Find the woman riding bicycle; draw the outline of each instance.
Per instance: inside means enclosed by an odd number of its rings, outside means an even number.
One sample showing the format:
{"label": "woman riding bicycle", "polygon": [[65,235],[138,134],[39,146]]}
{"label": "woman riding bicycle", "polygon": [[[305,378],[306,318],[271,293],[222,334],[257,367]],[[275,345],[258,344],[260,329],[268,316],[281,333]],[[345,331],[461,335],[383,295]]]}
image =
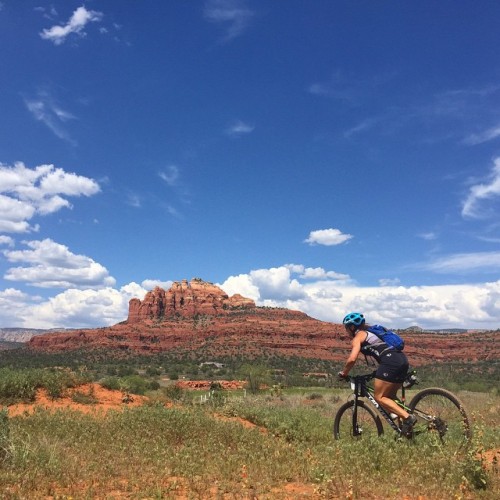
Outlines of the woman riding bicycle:
{"label": "woman riding bicycle", "polygon": [[368,331],[369,325],[366,324],[363,314],[354,312],[346,315],[343,321],[346,331],[352,336],[352,349],[344,368],[338,375],[342,378],[346,378],[356,361],[360,353],[374,357],[379,364],[375,377],[374,388],[374,399],[385,409],[403,419],[402,434],[406,436],[411,436],[413,427],[417,419],[414,415],[411,415],[398,405],[394,400],[408,372],[409,366],[408,359],[404,353],[389,346],[375,334]]}

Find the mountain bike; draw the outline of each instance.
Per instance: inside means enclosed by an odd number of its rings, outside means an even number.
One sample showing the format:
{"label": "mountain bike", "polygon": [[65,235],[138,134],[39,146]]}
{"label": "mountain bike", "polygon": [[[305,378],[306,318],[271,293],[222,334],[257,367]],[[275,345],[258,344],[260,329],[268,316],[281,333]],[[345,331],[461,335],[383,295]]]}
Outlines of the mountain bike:
{"label": "mountain bike", "polygon": [[[454,453],[464,450],[470,442],[472,437],[471,422],[461,401],[453,393],[441,388],[427,388],[420,391],[413,397],[407,406],[405,402],[405,390],[418,382],[415,372],[411,371],[403,384],[401,398],[395,398],[396,404],[418,418],[413,430],[411,438],[417,440],[430,440],[444,446]],[[388,412],[374,399],[374,389],[367,383],[375,377],[375,372],[369,374],[345,377],[345,380],[350,382],[353,393],[350,400],[340,407],[334,419],[333,431],[335,439],[350,437],[359,439],[382,435],[384,431],[380,415],[396,433],[397,438],[403,435],[401,429],[402,424],[401,419],[394,414]]]}

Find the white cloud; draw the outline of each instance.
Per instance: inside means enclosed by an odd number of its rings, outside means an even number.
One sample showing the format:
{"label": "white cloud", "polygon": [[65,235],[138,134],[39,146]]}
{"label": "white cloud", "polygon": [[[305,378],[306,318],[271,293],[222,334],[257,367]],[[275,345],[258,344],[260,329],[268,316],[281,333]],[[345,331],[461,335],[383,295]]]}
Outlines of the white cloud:
{"label": "white cloud", "polygon": [[[31,324],[33,324],[37,321],[31,315],[31,309],[41,298],[36,296],[32,297],[25,293],[13,288],[8,288],[4,290],[0,290],[0,322],[3,326],[12,327],[24,327],[29,328]],[[23,323],[26,319],[27,323]]]}
{"label": "white cloud", "polygon": [[417,236],[425,240],[430,241],[434,240],[438,238],[438,235],[434,232],[428,232],[424,233],[421,233]]}
{"label": "white cloud", "polygon": [[[347,280],[323,279],[329,272],[317,272],[319,279],[300,278],[302,274],[311,277],[305,266],[288,264],[277,268],[255,270],[248,273],[228,277],[220,287],[230,295],[237,293],[254,300],[258,305],[289,308],[302,311],[314,318],[337,323],[351,310],[361,310],[371,322],[401,328],[416,325],[426,328],[474,328],[497,329],[500,324],[500,281],[486,283],[406,287],[387,284],[382,287],[360,287]],[[147,279],[141,284],[130,283],[118,289],[106,287],[95,290],[71,288],[49,299],[28,295],[12,288],[0,292],[0,321],[3,325],[39,328],[52,328],[57,327],[76,328],[109,326],[127,319],[128,303],[131,298],[143,299],[148,289],[157,284],[166,289],[172,282]]]}
{"label": "white cloud", "polygon": [[380,286],[396,286],[400,284],[400,279],[398,278],[381,278],[383,279],[379,279],[379,282]]}
{"label": "white cloud", "polygon": [[350,279],[349,275],[338,273],[334,271],[327,271],[320,267],[312,268],[303,266],[303,265],[290,264],[284,266],[287,268],[293,273],[299,274],[300,278],[307,279],[320,280],[327,279],[342,280],[346,280]]}
{"label": "white cloud", "polygon": [[355,103],[357,96],[357,92],[353,88],[346,86],[343,88],[337,85],[337,82],[331,82],[325,83],[316,83],[309,86],[308,90],[311,94],[319,96],[324,96],[339,100],[344,101],[351,103]]}
{"label": "white cloud", "polygon": [[153,290],[157,286],[162,288],[166,290],[170,288],[173,282],[174,281],[165,281],[149,279],[147,279],[142,281],[141,285],[143,289],[149,290]]}
{"label": "white cloud", "polygon": [[[75,289],[69,289],[47,300],[37,299],[35,303],[27,296],[15,290],[0,292],[0,315],[3,323],[21,327],[40,328],[92,328],[113,325],[126,319],[128,314],[128,303],[130,299],[135,298],[143,299],[146,292],[140,285],[133,282],[118,289],[108,287],[97,290],[87,289],[83,290]],[[15,314],[9,314],[9,310],[15,308]]]}
{"label": "white cloud", "polygon": [[221,286],[229,295],[237,293],[260,302],[264,305],[268,305],[268,301],[281,300],[291,297],[298,299],[303,296],[299,282],[290,276],[295,272],[290,269],[294,266],[283,266],[276,268],[252,270],[248,275],[242,275],[228,278]]}
{"label": "white cloud", "polygon": [[474,328],[497,329],[500,324],[500,281],[488,283],[430,286],[403,287],[388,283],[382,287],[358,287],[349,282],[334,280],[321,280],[303,283],[291,276],[290,265],[279,268],[262,269],[237,276],[231,276],[220,286],[230,295],[238,293],[254,299],[260,305],[283,307],[302,311],[317,319],[339,323],[348,311],[361,310],[373,322],[385,324],[389,326],[402,328],[417,324],[424,328]]}
{"label": "white cloud", "polygon": [[261,303],[264,305],[273,305],[275,301],[292,300],[298,300],[306,298],[305,287],[292,275],[298,275],[298,278],[305,280],[313,280],[316,282],[329,283],[334,282],[338,284],[342,282],[349,282],[349,276],[332,271],[327,271],[322,268],[309,268],[302,265],[292,264],[287,264],[276,268],[254,270],[247,274],[229,277],[221,286],[229,295],[237,293]]}
{"label": "white cloud", "polygon": [[226,130],[226,134],[232,136],[239,136],[251,133],[255,128],[254,126],[246,123],[242,121],[238,120],[229,126]]}
{"label": "white cloud", "polygon": [[43,123],[59,138],[66,141],[75,147],[76,141],[73,140],[66,129],[64,125],[68,121],[77,118],[69,112],[62,109],[46,91],[39,91],[35,97],[23,99],[28,110],[31,112],[35,119]]}
{"label": "white cloud", "polygon": [[485,252],[465,253],[455,254],[439,258],[428,264],[423,265],[420,267],[439,273],[466,273],[471,271],[484,270],[500,270],[500,252],[493,252]]}
{"label": "white cloud", "polygon": [[226,35],[223,41],[229,41],[243,33],[247,29],[254,14],[250,9],[246,7],[244,0],[207,0],[205,4],[204,15],[208,21],[219,24],[224,24],[227,26]]}
{"label": "white cloud", "polygon": [[8,236],[0,235],[0,245],[6,245],[12,247],[13,247],[15,243],[13,239],[14,238],[12,238]]}
{"label": "white cloud", "polygon": [[103,14],[100,12],[88,10],[83,6],[76,9],[65,25],[55,25],[48,29],[44,29],[40,35],[42,39],[51,41],[56,45],[61,45],[70,34],[76,34],[82,37],[86,36],[84,29],[87,24],[91,22],[98,22],[102,20]]}
{"label": "white cloud", "polygon": [[174,165],[169,165],[163,170],[158,173],[159,177],[163,180],[170,186],[172,187],[176,185],[178,181],[180,176],[180,172],[178,167]]}
{"label": "white cloud", "polygon": [[469,145],[475,145],[484,143],[495,139],[500,137],[500,126],[495,126],[477,134],[472,134],[467,137],[464,142]]}
{"label": "white cloud", "polygon": [[47,19],[52,20],[56,18],[58,14],[57,11],[54,6],[51,6],[47,8],[42,6],[38,6],[33,9],[37,12],[40,12],[43,16],[43,17]]}
{"label": "white cloud", "polygon": [[473,185],[470,189],[468,195],[463,204],[462,211],[462,217],[479,218],[487,215],[482,204],[485,200],[490,200],[493,198],[500,197],[500,156],[494,160],[494,164],[490,176],[490,181],[487,183]]}
{"label": "white cloud", "polygon": [[338,229],[329,228],[329,229],[311,231],[308,238],[303,241],[312,245],[321,245],[330,246],[339,245],[351,239],[353,236],[349,234],[344,234]]}
{"label": "white cloud", "polygon": [[[36,211],[36,208],[29,203],[10,198],[10,197],[0,194],[0,232],[17,233],[27,232],[35,229],[26,221],[32,218]],[[1,171],[0,173],[0,182],[1,180]]]}
{"label": "white cloud", "polygon": [[351,128],[344,132],[344,137],[349,138],[362,132],[372,129],[379,121],[380,119],[370,118],[365,119],[357,125]]}
{"label": "white cloud", "polygon": [[14,267],[7,270],[4,277],[7,280],[27,283],[33,286],[44,288],[100,288],[115,285],[115,279],[110,276],[106,268],[86,256],[73,254],[68,248],[49,239],[37,240],[25,242],[29,250],[4,250],[3,254],[10,263],[23,263],[29,265],[25,267]]}
{"label": "white cloud", "polygon": [[165,207],[166,212],[170,215],[176,218],[182,218],[182,215],[173,205],[167,204]]}
{"label": "white cloud", "polygon": [[126,203],[131,206],[135,208],[140,208],[142,205],[141,201],[141,197],[139,195],[132,193],[128,193],[126,196]]}
{"label": "white cloud", "polygon": [[317,96],[330,98],[352,106],[359,105],[363,98],[376,87],[380,83],[387,77],[376,77],[369,81],[365,79],[360,80],[359,78],[350,76],[341,71],[335,71],[329,79],[324,81],[311,84],[306,91]]}
{"label": "white cloud", "polygon": [[260,294],[258,286],[254,284],[252,279],[250,275],[246,274],[240,274],[242,275],[228,277],[222,285],[220,285],[223,290],[229,295],[233,295],[237,293],[247,298],[249,298],[255,301],[260,301]]}
{"label": "white cloud", "polygon": [[32,169],[27,168],[21,161],[12,166],[0,164],[0,232],[6,232],[23,233],[38,230],[38,225],[32,226],[28,222],[36,215],[47,215],[59,211],[62,207],[71,208],[70,202],[64,197],[75,196],[91,196],[101,191],[98,183],[92,179],[67,172],[52,165],[42,165]]}

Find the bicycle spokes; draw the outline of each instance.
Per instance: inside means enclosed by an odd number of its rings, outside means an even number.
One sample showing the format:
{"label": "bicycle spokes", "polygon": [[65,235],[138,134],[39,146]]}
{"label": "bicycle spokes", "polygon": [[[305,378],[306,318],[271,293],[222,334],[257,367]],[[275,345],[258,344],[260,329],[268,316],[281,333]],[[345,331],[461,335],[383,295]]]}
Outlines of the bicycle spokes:
{"label": "bicycle spokes", "polygon": [[437,388],[430,388],[422,391],[415,396],[410,405],[418,419],[414,429],[423,439],[426,435],[430,439],[437,438],[439,442],[452,452],[455,453],[466,448],[470,441],[471,435],[470,421],[461,402],[451,393],[443,389]]}

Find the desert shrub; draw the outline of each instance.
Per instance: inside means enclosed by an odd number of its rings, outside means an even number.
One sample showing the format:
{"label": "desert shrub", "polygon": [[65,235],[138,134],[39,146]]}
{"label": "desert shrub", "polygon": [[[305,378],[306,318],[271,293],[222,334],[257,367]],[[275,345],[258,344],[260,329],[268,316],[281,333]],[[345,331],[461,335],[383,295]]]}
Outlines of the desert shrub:
{"label": "desert shrub", "polygon": [[0,369],[0,401],[3,403],[8,404],[19,401],[29,402],[35,400],[36,391],[40,384],[41,374],[41,370],[13,370],[9,368]]}
{"label": "desert shrub", "polygon": [[100,381],[101,385],[101,386],[109,390],[119,390],[121,389],[121,385],[120,380],[118,377],[114,376],[109,376]]}
{"label": "desert shrub", "polygon": [[241,367],[239,372],[242,377],[246,380],[248,389],[252,394],[256,394],[261,388],[263,386],[270,383],[271,379],[269,369],[265,365],[253,364],[246,364]]}
{"label": "desert shrub", "polygon": [[313,401],[314,400],[321,400],[323,399],[323,395],[318,393],[311,393],[306,396],[306,399],[309,400]]}
{"label": "desert shrub", "polygon": [[152,380],[148,382],[148,389],[154,391],[160,389],[160,384],[159,382],[155,380]]}
{"label": "desert shrub", "polygon": [[152,366],[148,366],[146,369],[146,374],[151,377],[161,375],[161,371],[159,368]]}
{"label": "desert shrub", "polygon": [[86,392],[82,391],[76,391],[72,393],[71,398],[75,403],[82,404],[97,404],[98,400],[95,395],[94,387],[90,386]]}
{"label": "desert shrub", "polygon": [[66,388],[66,381],[64,375],[57,373],[52,372],[44,375],[43,382],[43,386],[47,391],[48,396],[52,399],[57,399],[62,397]]}
{"label": "desert shrub", "polygon": [[140,395],[144,395],[148,388],[148,384],[147,380],[142,377],[138,375],[131,375],[122,378],[120,383],[121,389],[127,392]]}
{"label": "desert shrub", "polygon": [[74,387],[88,380],[87,376],[64,369],[22,369],[16,370],[9,368],[4,368],[0,370],[0,402],[8,404],[22,401],[27,402],[34,401],[37,389],[42,388],[46,388],[49,398],[56,399],[62,396],[66,388],[70,387]]}
{"label": "desert shrub", "polygon": [[185,392],[182,388],[176,385],[170,385],[162,389],[162,392],[169,400],[176,401],[183,399]]}

